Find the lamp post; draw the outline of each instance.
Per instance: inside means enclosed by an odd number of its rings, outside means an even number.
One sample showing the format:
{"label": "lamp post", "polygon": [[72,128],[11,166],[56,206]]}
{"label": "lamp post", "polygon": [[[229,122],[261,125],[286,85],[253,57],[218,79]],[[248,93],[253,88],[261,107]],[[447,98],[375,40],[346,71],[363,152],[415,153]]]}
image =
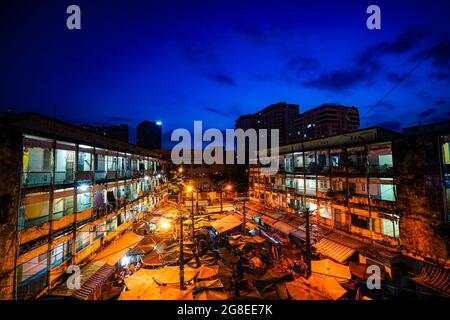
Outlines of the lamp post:
{"label": "lamp post", "polygon": [[188,186],[187,188],[188,192],[191,192],[191,212],[192,238],[195,248],[195,255],[196,263],[197,267],[200,267],[200,261],[198,253],[198,248],[196,239],[195,235],[194,218],[194,191],[196,191],[197,193],[197,211],[198,213],[198,191],[193,188],[192,186]]}
{"label": "lamp post", "polygon": [[[220,194],[220,212],[222,215],[223,211],[223,195],[222,197],[224,189],[221,189]],[[231,190],[231,185],[227,185],[225,189],[226,190]]]}
{"label": "lamp post", "polygon": [[310,212],[307,208],[303,211],[306,217],[306,256],[307,274],[307,278],[309,278],[311,274],[311,249],[310,230],[309,220]]}
{"label": "lamp post", "polygon": [[186,288],[184,282],[184,255],[183,248],[184,250],[183,235],[183,214],[181,210],[179,210],[180,228],[180,237],[179,241],[180,249],[180,258],[179,256],[180,262],[179,260],[180,268],[180,290],[185,290]]}

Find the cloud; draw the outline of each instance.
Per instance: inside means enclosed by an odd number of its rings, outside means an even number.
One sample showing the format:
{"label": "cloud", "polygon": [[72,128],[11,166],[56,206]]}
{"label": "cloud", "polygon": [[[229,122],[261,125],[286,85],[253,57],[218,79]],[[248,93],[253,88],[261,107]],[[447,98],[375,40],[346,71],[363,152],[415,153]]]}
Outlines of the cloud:
{"label": "cloud", "polygon": [[441,71],[437,72],[433,72],[429,74],[428,78],[434,80],[442,81],[449,80],[450,78],[450,70],[447,72],[443,72]]}
{"label": "cloud", "polygon": [[416,27],[409,27],[402,32],[393,42],[385,41],[377,44],[368,48],[361,53],[359,57],[359,64],[372,63],[376,63],[380,57],[380,56],[390,54],[402,54],[412,50],[423,40],[426,34],[424,30],[420,28]]}
{"label": "cloud", "polygon": [[319,77],[313,80],[303,82],[303,86],[307,87],[337,91],[345,90],[350,88],[358,84],[368,81],[372,75],[370,71],[360,67],[356,66],[351,68],[345,69],[340,69],[329,72],[324,72],[319,75]]}
{"label": "cloud", "polygon": [[396,131],[400,130],[401,126],[402,126],[400,122],[396,121],[383,121],[378,123],[374,126],[376,126],[392,130]]}
{"label": "cloud", "polygon": [[258,26],[254,25],[245,25],[241,23],[235,26],[234,29],[236,33],[257,43],[263,45],[267,44],[277,38],[282,33],[281,28],[277,27],[266,27],[262,28]]}
{"label": "cloud", "polygon": [[435,106],[439,106],[446,105],[447,103],[446,99],[441,97],[439,98],[437,98],[434,103]]}
{"label": "cloud", "polygon": [[236,86],[236,81],[230,76],[226,74],[219,72],[206,72],[202,74],[210,80],[222,85],[231,86]]}
{"label": "cloud", "polygon": [[313,58],[305,57],[297,57],[289,59],[286,65],[287,69],[294,71],[297,76],[301,76],[305,73],[309,74],[313,71],[315,71],[320,68],[320,64],[318,60]]}
{"label": "cloud", "polygon": [[429,108],[422,112],[417,114],[417,117],[422,118],[426,118],[437,111],[437,108]]}
{"label": "cloud", "polygon": [[[403,54],[413,49],[421,42],[425,35],[423,30],[415,27],[411,27],[406,29],[394,40],[390,42],[386,41],[370,47],[364,50],[356,56],[354,65],[347,68],[343,68],[321,73],[316,79],[310,80],[303,83],[304,86],[328,90],[337,91],[346,90],[360,84],[369,84],[382,69],[380,61],[381,56],[389,54]],[[392,72],[387,74],[388,79],[392,81],[399,81],[404,75]]]}
{"label": "cloud", "polygon": [[241,113],[239,109],[235,106],[233,106],[229,108],[219,108],[213,107],[207,106],[209,107],[204,107],[204,110],[221,116],[226,117],[238,117],[240,114]]}

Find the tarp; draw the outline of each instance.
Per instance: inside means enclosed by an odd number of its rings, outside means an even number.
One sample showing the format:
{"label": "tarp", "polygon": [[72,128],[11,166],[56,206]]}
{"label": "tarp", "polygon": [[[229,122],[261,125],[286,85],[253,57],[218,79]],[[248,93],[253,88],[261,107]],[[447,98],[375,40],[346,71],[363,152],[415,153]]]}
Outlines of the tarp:
{"label": "tarp", "polygon": [[197,276],[197,280],[202,280],[211,278],[217,276],[219,272],[219,267],[218,265],[206,266],[202,265],[201,267],[197,269],[198,273]]}
{"label": "tarp", "polygon": [[158,267],[162,265],[162,263],[160,259],[160,255],[157,251],[153,251],[148,254],[142,257],[141,258],[142,264],[143,262],[144,267],[152,267],[150,268]]}
{"label": "tarp", "polygon": [[212,227],[211,223],[208,221],[201,220],[203,221],[198,221],[198,222],[194,224],[194,228],[196,229],[204,227]]}
{"label": "tarp", "polygon": [[220,279],[210,280],[200,281],[195,284],[195,288],[193,291],[195,300],[224,300],[228,299],[228,295],[224,289],[224,287]]}
{"label": "tarp", "polygon": [[160,238],[155,236],[145,236],[145,238],[140,241],[135,247],[128,252],[128,254],[133,255],[142,254],[140,255],[146,254],[152,251],[153,249],[157,244],[160,240]]}
{"label": "tarp", "polygon": [[221,233],[228,231],[237,227],[241,225],[243,223],[232,215],[229,215],[219,220],[211,222],[212,227],[218,232]]}
{"label": "tarp", "polygon": [[259,278],[254,281],[255,288],[256,287],[260,289],[265,289],[275,284],[292,279],[292,275],[283,273],[278,273],[274,272],[271,270],[267,270],[265,274]]}
{"label": "tarp", "polygon": [[[290,233],[290,235],[295,237],[301,240],[306,241],[306,232],[300,229],[294,228]],[[310,240],[312,244],[316,243],[317,242],[317,238],[314,236],[310,234]]]}
{"label": "tarp", "polygon": [[192,286],[188,285],[186,290],[179,290],[179,285],[174,285],[160,286],[153,282],[148,282],[140,287],[131,290],[122,292],[118,300],[193,300],[192,290]]}
{"label": "tarp", "polygon": [[291,282],[286,282],[286,286],[288,290],[290,296],[295,300],[336,300],[343,296],[347,291],[337,282],[335,278],[326,276],[323,277],[313,274],[307,279],[300,277]]}
{"label": "tarp", "polygon": [[276,222],[276,220],[267,216],[261,216],[260,219],[262,221],[266,224],[270,226],[273,226]]}
{"label": "tarp", "polygon": [[[175,284],[179,283],[180,277],[179,275],[180,273],[179,267],[171,266],[167,266],[157,271],[159,271],[154,277],[154,281],[160,284]],[[184,266],[184,281],[188,282],[194,279],[198,273],[197,270],[188,266]]]}
{"label": "tarp", "polygon": [[[220,212],[220,206],[208,206],[204,208],[206,213],[211,213]],[[232,205],[223,205],[222,210],[222,212],[232,211],[234,210],[234,206]]]}
{"label": "tarp", "polygon": [[136,234],[132,232],[127,232],[120,237],[120,238],[109,245],[96,256],[95,259],[97,261],[102,261],[112,266],[119,262],[122,257],[125,256],[128,251],[129,250],[135,247],[137,243],[141,241],[144,237]]}
{"label": "tarp", "polygon": [[289,235],[290,232],[295,229],[295,228],[281,221],[276,221],[278,222],[274,223],[273,228],[277,229],[279,231],[285,235]]}
{"label": "tarp", "polygon": [[316,243],[312,245],[322,254],[340,263],[344,262],[352,256],[355,252],[355,250],[325,238]]}
{"label": "tarp", "polygon": [[335,277],[338,282],[343,282],[351,279],[351,275],[349,266],[346,266],[335,262],[329,259],[322,259],[324,260],[311,261],[312,272],[321,275],[330,276]]}

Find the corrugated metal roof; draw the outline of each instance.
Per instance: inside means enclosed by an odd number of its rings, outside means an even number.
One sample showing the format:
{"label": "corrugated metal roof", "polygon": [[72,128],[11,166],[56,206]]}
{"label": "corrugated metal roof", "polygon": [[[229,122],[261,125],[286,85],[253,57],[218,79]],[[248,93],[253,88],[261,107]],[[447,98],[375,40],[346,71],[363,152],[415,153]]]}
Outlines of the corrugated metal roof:
{"label": "corrugated metal roof", "polygon": [[352,256],[355,252],[355,250],[325,238],[316,243],[313,245],[320,253],[340,263],[344,262]]}
{"label": "corrugated metal roof", "polygon": [[422,269],[419,275],[411,279],[417,282],[440,292],[450,296],[450,270],[441,268],[431,265],[425,265]]}

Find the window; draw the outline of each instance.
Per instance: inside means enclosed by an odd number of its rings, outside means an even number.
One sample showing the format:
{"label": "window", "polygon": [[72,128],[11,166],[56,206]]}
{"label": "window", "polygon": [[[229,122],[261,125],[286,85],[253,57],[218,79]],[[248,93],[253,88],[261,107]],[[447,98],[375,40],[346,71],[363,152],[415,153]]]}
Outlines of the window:
{"label": "window", "polygon": [[18,266],[17,270],[18,290],[18,295],[19,299],[25,299],[31,297],[35,293],[43,289],[47,284],[48,276],[47,278],[48,266],[48,251],[41,254],[32,258],[26,262]]}
{"label": "window", "polygon": [[90,245],[90,231],[88,230],[84,231],[79,231],[79,232],[76,238],[76,248],[77,252]]}
{"label": "window", "polygon": [[73,213],[73,196],[68,196],[66,197],[54,199],[53,218],[53,220],[56,220]]}
{"label": "window", "polygon": [[78,155],[78,171],[80,172],[84,172],[91,171],[92,169],[91,160],[92,162],[92,154],[87,152],[84,152],[80,151]]}
{"label": "window", "polygon": [[53,249],[52,256],[52,266],[53,268],[59,265],[63,262],[70,258],[72,255],[72,240],[68,241],[60,244]]}
{"label": "window", "polygon": [[[55,182],[56,184],[60,184],[69,183],[74,181],[75,161],[75,151],[71,150],[56,149]],[[66,145],[58,144],[62,147]]]}
{"label": "window", "polygon": [[328,219],[332,219],[332,217],[331,208],[328,206],[323,206],[319,209],[319,213],[320,217]]}
{"label": "window", "polygon": [[117,226],[117,217],[113,217],[109,219],[108,219],[106,223],[107,232],[110,232],[116,230]]}
{"label": "window", "polygon": [[88,209],[91,208],[91,193],[89,192],[84,192],[86,193],[77,194],[77,212],[80,212]]}
{"label": "window", "polygon": [[99,239],[105,236],[106,234],[106,222],[101,222],[103,223],[98,224],[95,226],[94,227],[94,241]]}
{"label": "window", "polygon": [[352,225],[357,227],[365,229],[369,229],[369,218],[361,216],[355,214],[351,214],[351,221]]}
{"label": "window", "polygon": [[34,197],[43,197],[49,198],[49,195],[44,193],[45,194],[32,194],[28,197],[24,197],[23,204],[20,208],[19,223],[19,228],[22,229],[28,227],[39,225],[48,221],[49,217],[50,201],[46,200],[37,202],[34,202]]}

